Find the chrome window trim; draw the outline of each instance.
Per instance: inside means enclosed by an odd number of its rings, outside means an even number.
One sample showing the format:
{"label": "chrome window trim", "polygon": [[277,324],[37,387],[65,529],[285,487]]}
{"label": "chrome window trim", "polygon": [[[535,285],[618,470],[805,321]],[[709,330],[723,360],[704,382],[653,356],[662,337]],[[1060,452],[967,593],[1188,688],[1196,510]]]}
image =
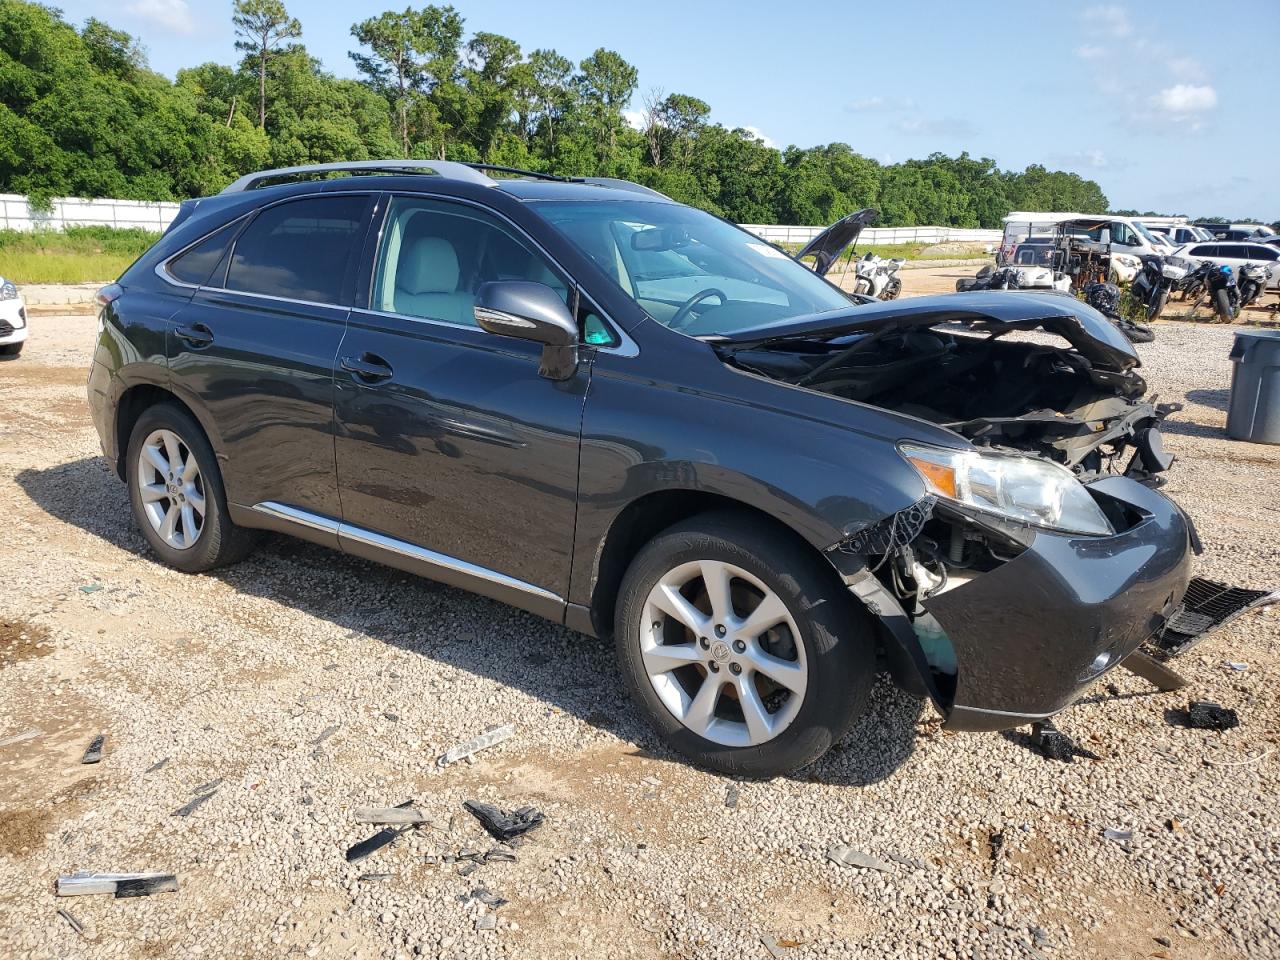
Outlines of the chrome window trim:
{"label": "chrome window trim", "polygon": [[[581,297],[584,293],[582,286],[564,266],[540,243],[509,217],[500,211],[468,198],[415,190],[385,191],[388,201],[378,228],[368,280],[369,298],[371,302],[377,264],[391,203],[396,197],[417,197],[472,207],[503,221],[545,258]],[[597,306],[597,311],[619,339],[619,344],[611,346],[600,346],[582,343],[578,346],[628,357],[639,356],[639,346],[607,312]],[[378,315],[410,320],[421,320],[449,327],[465,329],[479,329],[475,326],[430,318],[414,317],[357,305],[354,309]],[[592,304],[597,305],[596,298],[591,298]]]}
{"label": "chrome window trim", "polygon": [[546,589],[484,567],[404,541],[302,509],[273,501],[265,501],[253,505],[252,510],[275,519],[297,524],[317,531],[336,534],[340,545],[344,539],[353,541],[420,562],[429,567],[444,570],[562,604],[564,598]]}

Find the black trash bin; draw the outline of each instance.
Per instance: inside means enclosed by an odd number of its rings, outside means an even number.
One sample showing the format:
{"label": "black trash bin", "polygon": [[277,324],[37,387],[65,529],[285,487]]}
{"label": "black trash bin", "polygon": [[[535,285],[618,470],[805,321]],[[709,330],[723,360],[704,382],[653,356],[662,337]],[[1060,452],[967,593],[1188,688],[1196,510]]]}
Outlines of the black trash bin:
{"label": "black trash bin", "polygon": [[1227,432],[1230,438],[1261,443],[1280,444],[1280,329],[1237,331],[1229,359],[1234,363],[1227,424]]}

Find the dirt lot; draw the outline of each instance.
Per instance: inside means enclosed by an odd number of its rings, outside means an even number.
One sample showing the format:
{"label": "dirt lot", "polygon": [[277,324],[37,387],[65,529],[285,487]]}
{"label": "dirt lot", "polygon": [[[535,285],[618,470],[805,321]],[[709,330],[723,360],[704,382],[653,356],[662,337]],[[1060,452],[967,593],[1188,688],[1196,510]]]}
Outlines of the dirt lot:
{"label": "dirt lot", "polygon": [[[799,777],[738,784],[691,768],[661,748],[629,709],[606,647],[482,599],[283,538],[269,541],[251,560],[213,576],[187,577],[154,563],[130,522],[124,488],[101,461],[82,389],[95,320],[40,317],[23,358],[0,367],[0,741],[0,957],[304,957],[755,958],[783,957],[1208,958],[1280,956],[1280,752],[1280,612],[1241,620],[1179,662],[1196,696],[1239,709],[1242,727],[1218,734],[1176,725],[1186,695],[1159,695],[1127,673],[1113,673],[1060,720],[1099,759],[1056,764],[1029,750],[1025,736],[944,734],[930,709],[880,684],[869,717],[836,751]],[[1207,547],[1198,572],[1256,587],[1280,580],[1280,450],[1226,440],[1229,329],[1161,322],[1156,343],[1141,348],[1154,391],[1187,407],[1168,428],[1168,445],[1180,458],[1167,491],[1193,514]],[[508,862],[487,863],[467,877],[439,856],[493,846],[459,804],[468,797],[544,810],[548,820]],[[54,877],[77,869],[177,872],[180,892],[135,899],[53,897]],[[352,808],[412,801],[435,820],[355,865],[342,852],[376,830],[353,822]],[[451,744],[505,721],[518,724],[517,736],[469,763],[438,770],[433,759]],[[886,872],[835,866],[823,855],[837,841],[890,861]],[[479,887],[507,899],[491,932],[476,927],[493,910],[475,897]],[[107,735],[102,763],[79,763],[97,733]],[[1133,830],[1128,843],[1105,839],[1108,826]],[[198,797],[209,797],[186,817],[174,813]],[[55,911],[62,907],[84,928],[80,934]]]}

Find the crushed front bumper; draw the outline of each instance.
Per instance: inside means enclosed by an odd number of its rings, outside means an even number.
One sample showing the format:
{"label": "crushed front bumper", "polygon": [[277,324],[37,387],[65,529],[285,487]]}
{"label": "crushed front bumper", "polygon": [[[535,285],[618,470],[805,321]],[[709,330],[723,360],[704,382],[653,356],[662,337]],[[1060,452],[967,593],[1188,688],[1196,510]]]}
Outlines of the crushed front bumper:
{"label": "crushed front bumper", "polygon": [[1187,524],[1180,510],[1161,494],[1125,477],[1110,477],[1090,485],[1096,494],[1119,501],[1136,522],[1110,538],[1084,537],[1041,531],[1022,554],[958,587],[927,600],[924,604],[950,639],[957,665],[953,703],[942,705],[948,728],[973,731],[1007,729],[1051,716],[1069,705],[1083,689],[1163,628],[1179,607],[1190,576],[1191,552]]}

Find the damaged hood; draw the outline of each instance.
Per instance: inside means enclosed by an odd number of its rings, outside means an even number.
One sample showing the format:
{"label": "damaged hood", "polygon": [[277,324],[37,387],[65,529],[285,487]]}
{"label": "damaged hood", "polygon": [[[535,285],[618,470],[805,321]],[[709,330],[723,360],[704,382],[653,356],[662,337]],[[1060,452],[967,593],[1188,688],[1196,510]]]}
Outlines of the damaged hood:
{"label": "damaged hood", "polygon": [[1132,345],[1112,322],[1093,308],[1066,294],[979,291],[913,298],[905,301],[876,301],[843,309],[796,317],[787,321],[704,338],[707,342],[736,349],[795,339],[828,339],[839,336],[954,323],[997,335],[1012,330],[1031,330],[1039,328],[1063,338],[1095,367],[1122,373],[1142,364]]}
{"label": "damaged hood", "polygon": [[864,208],[833,223],[815,237],[796,255],[797,260],[810,255],[815,257],[814,272],[825,277],[831,266],[850,245],[855,244],[864,227],[878,217],[880,211],[870,208]]}

